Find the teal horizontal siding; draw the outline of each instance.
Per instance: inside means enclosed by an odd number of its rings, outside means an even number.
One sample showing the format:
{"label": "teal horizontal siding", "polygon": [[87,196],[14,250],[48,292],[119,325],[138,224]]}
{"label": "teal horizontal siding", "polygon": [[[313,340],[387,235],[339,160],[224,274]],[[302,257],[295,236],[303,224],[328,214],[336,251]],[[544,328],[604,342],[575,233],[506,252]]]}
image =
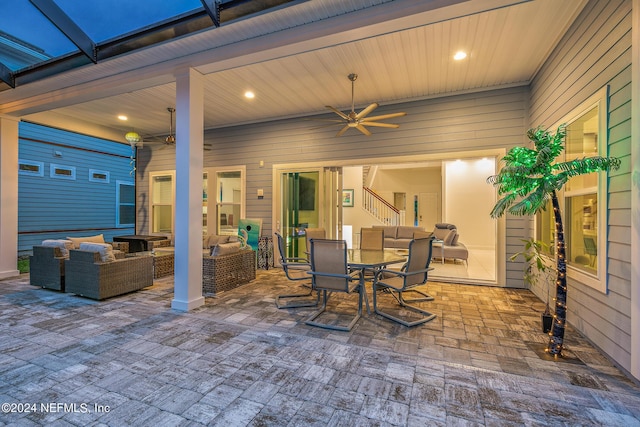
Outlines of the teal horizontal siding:
{"label": "teal horizontal siding", "polygon": [[[116,228],[116,181],[134,182],[134,178],[130,174],[130,147],[120,143],[21,121],[19,129],[19,160],[42,162],[44,170],[43,176],[18,175],[18,251],[22,253],[30,251],[32,247],[43,240],[86,235],[104,234],[107,242],[117,235],[136,233],[134,228]],[[56,165],[75,168],[75,180],[52,178],[50,174],[52,165]],[[94,182],[89,180],[91,169],[110,173],[108,182]]]}

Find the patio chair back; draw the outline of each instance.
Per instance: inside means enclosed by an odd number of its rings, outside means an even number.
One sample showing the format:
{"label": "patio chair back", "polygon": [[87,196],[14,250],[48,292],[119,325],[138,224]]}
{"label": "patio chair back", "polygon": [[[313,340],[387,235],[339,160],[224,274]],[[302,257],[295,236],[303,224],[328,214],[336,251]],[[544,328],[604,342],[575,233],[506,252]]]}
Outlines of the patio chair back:
{"label": "patio chair back", "polygon": [[409,245],[409,254],[405,270],[406,274],[404,288],[426,283],[428,272],[424,271],[418,274],[412,274],[410,273],[428,269],[432,258],[432,246],[433,238],[419,238],[411,241]]}
{"label": "patio chair back", "polygon": [[349,292],[351,280],[348,272],[347,255],[347,246],[344,240],[311,239],[311,270],[314,272],[312,281],[313,289],[322,290]]}
{"label": "patio chair back", "polygon": [[360,248],[364,250],[384,250],[384,228],[361,228],[360,237]]}
{"label": "patio chair back", "polygon": [[293,257],[287,257],[284,238],[278,233],[273,233],[276,237],[278,250],[280,255],[280,262],[284,272],[289,280],[309,280],[310,276],[306,272],[310,270],[310,264],[307,258]]}

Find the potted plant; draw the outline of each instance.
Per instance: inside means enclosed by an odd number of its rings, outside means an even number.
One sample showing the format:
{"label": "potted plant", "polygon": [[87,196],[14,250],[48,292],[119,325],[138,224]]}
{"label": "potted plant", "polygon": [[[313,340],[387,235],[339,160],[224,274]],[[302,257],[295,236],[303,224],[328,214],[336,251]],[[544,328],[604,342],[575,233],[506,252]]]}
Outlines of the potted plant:
{"label": "potted plant", "polygon": [[511,148],[503,159],[504,165],[498,174],[489,177],[487,181],[495,186],[500,197],[491,212],[491,217],[496,218],[508,213],[515,215],[533,215],[547,208],[547,203],[551,202],[555,223],[556,282],[555,314],[549,341],[546,351],[554,356],[562,356],[567,308],[566,250],[563,223],[558,197],[558,193],[572,177],[600,171],[617,170],[621,164],[619,158],[595,156],[561,162],[555,162],[565,148],[566,125],[559,126],[555,134],[540,127],[528,129],[527,136],[533,144],[533,148],[518,146]]}
{"label": "potted plant", "polygon": [[551,329],[553,317],[550,311],[550,282],[553,278],[555,272],[552,261],[546,254],[548,254],[548,245],[541,241],[533,239],[523,239],[524,245],[524,249],[510,257],[511,262],[522,256],[526,264],[525,265],[523,280],[531,287],[536,284],[544,284],[547,296],[545,309],[541,316],[542,322],[542,329],[544,333],[548,333]]}

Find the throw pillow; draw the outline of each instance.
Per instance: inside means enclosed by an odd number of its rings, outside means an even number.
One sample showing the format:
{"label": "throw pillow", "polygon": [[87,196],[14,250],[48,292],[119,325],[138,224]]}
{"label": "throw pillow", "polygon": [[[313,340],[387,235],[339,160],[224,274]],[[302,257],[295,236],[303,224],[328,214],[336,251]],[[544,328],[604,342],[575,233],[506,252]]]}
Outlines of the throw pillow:
{"label": "throw pillow", "polygon": [[211,256],[227,255],[233,253],[240,251],[241,247],[241,242],[232,242],[230,243],[221,243],[216,245],[212,247],[211,252]]}
{"label": "throw pillow", "polygon": [[99,235],[83,237],[67,237],[67,239],[73,242],[74,248],[74,249],[78,249],[80,248],[80,244],[84,242],[91,243],[105,243],[104,237],[103,234],[99,234]]}
{"label": "throw pillow", "polygon": [[97,252],[100,254],[102,262],[108,262],[115,261],[116,259],[111,245],[106,243],[90,243],[84,242],[80,244],[79,249],[86,251]]}
{"label": "throw pillow", "polygon": [[73,242],[69,240],[59,239],[49,239],[43,241],[41,245],[49,247],[58,247],[62,255],[66,258],[69,256],[69,250],[74,248]]}

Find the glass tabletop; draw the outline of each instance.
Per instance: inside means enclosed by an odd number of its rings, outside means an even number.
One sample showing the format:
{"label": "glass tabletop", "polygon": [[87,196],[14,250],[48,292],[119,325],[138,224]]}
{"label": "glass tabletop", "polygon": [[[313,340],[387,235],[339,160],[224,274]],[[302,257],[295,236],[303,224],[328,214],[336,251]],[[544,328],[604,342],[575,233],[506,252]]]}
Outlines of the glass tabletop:
{"label": "glass tabletop", "polygon": [[349,266],[366,268],[377,267],[397,263],[405,262],[407,254],[395,249],[373,250],[348,249],[347,254],[347,261]]}

